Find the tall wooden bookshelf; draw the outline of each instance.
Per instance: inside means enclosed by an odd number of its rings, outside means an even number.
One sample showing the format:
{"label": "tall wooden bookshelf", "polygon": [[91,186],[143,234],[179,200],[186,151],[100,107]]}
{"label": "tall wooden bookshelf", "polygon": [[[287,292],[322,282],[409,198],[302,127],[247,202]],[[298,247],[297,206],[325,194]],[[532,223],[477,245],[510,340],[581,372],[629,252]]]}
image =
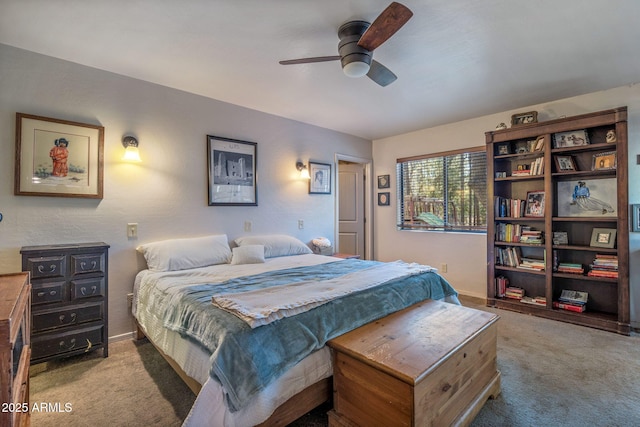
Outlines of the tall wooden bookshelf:
{"label": "tall wooden bookshelf", "polygon": [[[627,107],[620,108],[537,123],[514,125],[509,129],[486,132],[488,187],[488,200],[493,200],[488,209],[487,240],[488,258],[487,305],[628,335],[630,331],[629,275]],[[587,292],[588,299],[584,313],[553,308],[563,290]],[[502,296],[496,278],[507,278],[509,286],[523,289],[527,297],[540,297],[537,305]],[[617,259],[617,277],[602,277],[593,264],[596,257],[603,259]],[[543,242],[523,242],[512,234],[523,229],[542,231]],[[522,258],[542,264],[542,268],[525,268]],[[565,266],[583,266],[584,272],[566,272]],[[528,174],[524,172],[541,163],[543,167]],[[544,203],[544,210],[539,212],[536,200]],[[525,200],[522,210],[515,200]],[[509,236],[497,231],[509,230]]]}

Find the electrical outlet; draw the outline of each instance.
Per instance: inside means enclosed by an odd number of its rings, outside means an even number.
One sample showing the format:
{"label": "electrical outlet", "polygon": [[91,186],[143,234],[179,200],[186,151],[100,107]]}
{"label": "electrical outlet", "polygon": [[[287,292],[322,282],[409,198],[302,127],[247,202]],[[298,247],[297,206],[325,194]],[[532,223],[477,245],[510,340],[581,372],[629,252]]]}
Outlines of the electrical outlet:
{"label": "electrical outlet", "polygon": [[128,223],[127,226],[127,237],[130,238],[137,238],[138,234],[138,224],[136,223]]}
{"label": "electrical outlet", "polygon": [[128,293],[127,296],[127,305],[129,309],[132,308],[133,298],[133,293]]}
{"label": "electrical outlet", "polygon": [[247,232],[251,232],[252,230],[252,222],[250,221],[245,221],[244,224],[244,231]]}
{"label": "electrical outlet", "polygon": [[304,221],[301,219],[299,219],[298,222],[298,228],[300,229],[304,229]]}

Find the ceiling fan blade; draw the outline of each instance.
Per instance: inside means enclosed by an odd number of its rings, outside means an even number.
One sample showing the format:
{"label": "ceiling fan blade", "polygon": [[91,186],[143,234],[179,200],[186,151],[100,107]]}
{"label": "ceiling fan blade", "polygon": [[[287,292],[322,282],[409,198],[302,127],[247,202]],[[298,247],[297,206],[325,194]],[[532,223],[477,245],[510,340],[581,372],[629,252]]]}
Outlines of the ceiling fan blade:
{"label": "ceiling fan blade", "polygon": [[396,2],[392,2],[374,21],[361,37],[358,43],[359,46],[370,51],[372,51],[381,45],[400,29],[414,14],[405,6]]}
{"label": "ceiling fan blade", "polygon": [[397,76],[386,67],[375,60],[372,60],[371,66],[367,76],[376,83],[383,87],[387,86],[396,80]]}
{"label": "ceiling fan blade", "polygon": [[287,60],[279,61],[280,65],[287,65],[300,64],[320,62],[324,62],[338,60],[342,58],[338,55],[334,56],[327,56],[317,57],[303,58],[291,60]]}

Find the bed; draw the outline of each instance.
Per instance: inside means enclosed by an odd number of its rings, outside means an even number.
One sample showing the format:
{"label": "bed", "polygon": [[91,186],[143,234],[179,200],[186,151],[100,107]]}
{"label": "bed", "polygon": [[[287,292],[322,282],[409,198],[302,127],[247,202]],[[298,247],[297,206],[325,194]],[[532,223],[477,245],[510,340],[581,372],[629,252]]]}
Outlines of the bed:
{"label": "bed", "polygon": [[458,304],[456,291],[431,267],[400,262],[388,263],[338,258],[313,254],[307,245],[291,236],[277,235],[241,237],[235,240],[236,247],[230,248],[226,234],[151,243],[138,248],[145,258],[148,268],[138,273],[134,285],[133,313],[140,332],[152,342],[197,395],[193,408],[184,422],[185,426],[230,426],[283,425],[297,418],[329,398],[331,393],[331,354],[325,343],[335,337],[372,321],[426,299],[436,299]]}

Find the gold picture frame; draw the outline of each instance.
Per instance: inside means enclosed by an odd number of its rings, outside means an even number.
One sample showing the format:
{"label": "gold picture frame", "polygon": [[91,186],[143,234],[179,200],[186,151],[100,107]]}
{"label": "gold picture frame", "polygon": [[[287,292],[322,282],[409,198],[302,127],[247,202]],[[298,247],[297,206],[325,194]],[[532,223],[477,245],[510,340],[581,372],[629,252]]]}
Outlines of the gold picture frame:
{"label": "gold picture frame", "polygon": [[37,196],[103,199],[104,130],[102,126],[20,113],[16,113],[16,144],[14,194],[24,196]]}
{"label": "gold picture frame", "polygon": [[537,123],[537,111],[531,111],[529,112],[513,114],[511,117],[511,126],[517,126],[526,124]]}
{"label": "gold picture frame", "polygon": [[617,155],[616,151],[606,152],[598,153],[593,155],[592,169],[593,171],[604,170],[615,170],[617,167]]}

